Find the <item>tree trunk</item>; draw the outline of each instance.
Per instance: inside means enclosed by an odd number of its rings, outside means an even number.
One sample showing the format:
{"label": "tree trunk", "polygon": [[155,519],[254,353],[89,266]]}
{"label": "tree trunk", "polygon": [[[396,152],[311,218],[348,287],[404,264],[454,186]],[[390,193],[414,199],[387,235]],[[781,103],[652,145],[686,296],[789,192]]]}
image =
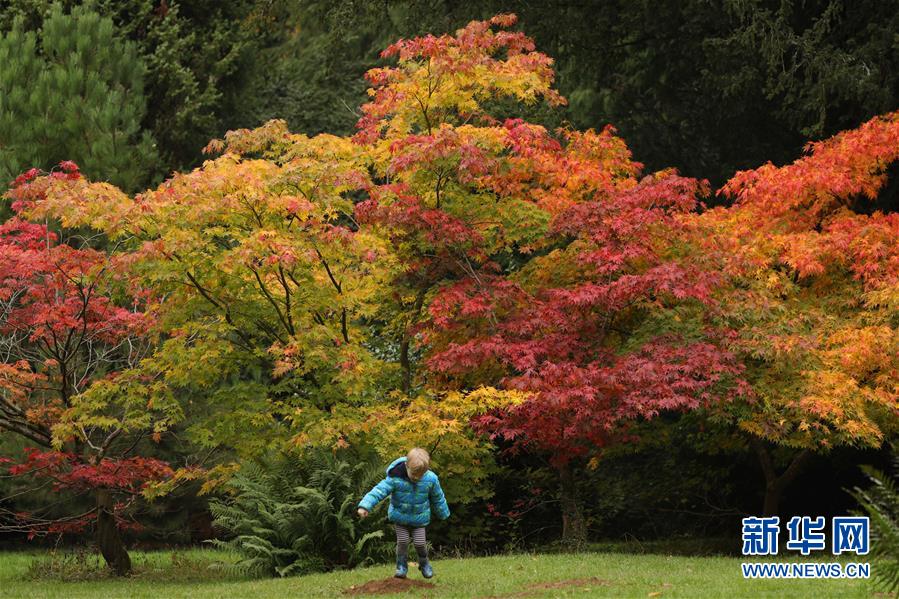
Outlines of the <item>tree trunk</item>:
{"label": "tree trunk", "polygon": [[586,525],[581,505],[577,496],[575,479],[570,465],[566,464],[560,468],[560,501],[563,521],[562,542],[570,548],[579,549],[585,544],[587,538]]}
{"label": "tree trunk", "polygon": [[98,515],[97,520],[97,544],[108,566],[119,576],[130,574],[132,567],[130,557],[124,545],[113,514],[113,505],[111,493],[105,489],[99,489],[96,493]]}
{"label": "tree trunk", "polygon": [[775,468],[770,452],[764,442],[754,436],[750,442],[758,457],[765,479],[765,490],[763,508],[763,515],[767,517],[779,515],[780,501],[783,492],[798,475],[812,455],[811,450],[805,449],[798,453],[792,460],[784,472],[778,475]]}
{"label": "tree trunk", "polygon": [[778,486],[769,481],[766,480],[766,487],[763,506],[763,516],[776,516],[779,512],[779,505],[782,489]]}

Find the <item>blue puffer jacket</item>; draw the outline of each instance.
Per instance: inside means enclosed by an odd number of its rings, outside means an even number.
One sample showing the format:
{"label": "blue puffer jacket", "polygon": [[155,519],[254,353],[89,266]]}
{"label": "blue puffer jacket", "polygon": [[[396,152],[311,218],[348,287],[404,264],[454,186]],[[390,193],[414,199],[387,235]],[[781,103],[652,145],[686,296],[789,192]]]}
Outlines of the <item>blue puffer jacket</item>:
{"label": "blue puffer jacket", "polygon": [[411,482],[406,471],[406,456],[393,461],[386,469],[387,477],[379,483],[363,498],[358,507],[371,511],[382,500],[390,495],[390,503],[388,511],[388,521],[411,527],[423,527],[430,523],[432,508],[439,519],[449,518],[450,511],[437,475],[428,470],[419,482]]}

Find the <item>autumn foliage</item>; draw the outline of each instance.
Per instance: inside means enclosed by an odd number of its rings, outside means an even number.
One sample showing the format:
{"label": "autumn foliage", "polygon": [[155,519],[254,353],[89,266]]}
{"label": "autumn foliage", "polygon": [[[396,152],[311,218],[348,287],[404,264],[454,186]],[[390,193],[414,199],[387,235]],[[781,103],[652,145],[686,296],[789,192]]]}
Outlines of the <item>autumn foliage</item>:
{"label": "autumn foliage", "polygon": [[[9,193],[18,216],[0,227],[0,333],[11,348],[0,364],[0,426],[58,451],[33,451],[13,472],[52,476],[59,489],[103,489],[136,496],[150,484],[190,476],[148,456],[106,455],[130,436],[149,434],[155,441],[179,426],[195,446],[248,459],[278,448],[299,451],[314,445],[361,448],[387,457],[412,444],[431,448],[436,468],[455,477],[446,489],[450,501],[485,498],[494,445],[547,457],[559,476],[565,538],[578,544],[587,534],[574,479],[579,468],[600,468],[607,449],[636,440],[635,426],[663,414],[696,411],[757,448],[772,499],[796,473],[776,473],[768,452],[773,443],[811,453],[839,445],[878,446],[895,421],[899,387],[899,215],[864,209],[884,185],[887,166],[899,159],[899,118],[893,113],[810,147],[794,164],[737,173],[718,193],[726,205],[708,209],[709,184],[668,170],[646,173],[615,130],[551,130],[520,118],[520,106],[563,104],[553,85],[552,61],[513,27],[515,16],[501,15],[447,35],[400,40],[382,54],[395,64],[368,72],[369,96],[353,138],[292,134],[281,120],[211,141],[204,165],[132,197],[108,184],[88,181],[69,162],[52,174],[28,171]],[[101,250],[71,244],[92,236],[105,240]]]}
{"label": "autumn foliage", "polygon": [[[148,482],[167,478],[171,471],[163,462],[126,454],[136,446],[135,435],[160,432],[177,417],[174,411],[148,406],[140,393],[132,393],[135,381],[120,373],[136,366],[149,350],[151,342],[146,333],[152,319],[142,309],[147,296],[128,284],[114,258],[79,241],[74,235],[66,244],[46,224],[34,224],[15,217],[0,225],[0,335],[3,360],[0,364],[0,427],[42,447],[26,451],[25,461],[8,466],[8,474],[29,480],[42,489],[48,482],[55,492],[75,496],[90,493],[96,495],[96,507],[76,517],[52,518],[40,510],[32,514],[14,513],[14,522],[4,527],[27,531],[29,536],[59,532],[75,532],[96,524],[104,553],[120,572],[131,566],[122,556],[116,525],[126,525],[125,510]],[[15,211],[25,211],[44,200],[53,183],[77,184],[82,180],[74,163],[62,163],[59,170],[45,176],[32,171],[19,178],[10,193]],[[127,503],[114,502],[115,497],[128,496]]]}
{"label": "autumn foliage", "polygon": [[[883,439],[881,415],[896,408],[897,342],[894,319],[899,279],[899,214],[865,211],[885,181],[887,166],[899,157],[899,116],[893,114],[873,119],[858,129],[809,146],[810,154],[780,169],[768,164],[755,171],[738,173],[721,191],[736,200],[734,207],[708,212],[701,220],[715,229],[714,243],[725,249],[723,266],[738,287],[725,289],[730,301],[729,319],[743,319],[743,332],[735,344],[741,351],[759,357],[766,366],[757,370],[756,388],[771,400],[768,414],[745,419],[742,425],[761,437],[799,447],[828,448],[835,444],[878,445]],[[787,376],[795,385],[782,384]]]}

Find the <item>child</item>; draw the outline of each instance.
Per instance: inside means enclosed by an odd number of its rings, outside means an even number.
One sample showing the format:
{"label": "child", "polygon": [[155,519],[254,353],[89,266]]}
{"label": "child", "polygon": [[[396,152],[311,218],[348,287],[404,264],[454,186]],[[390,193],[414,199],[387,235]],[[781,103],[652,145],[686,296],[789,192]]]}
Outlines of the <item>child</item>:
{"label": "child", "polygon": [[426,450],[414,447],[406,456],[394,460],[387,468],[387,477],[375,486],[358,504],[358,515],[363,518],[381,501],[390,495],[388,520],[394,523],[397,538],[396,549],[397,564],[395,578],[405,578],[408,571],[407,555],[410,536],[417,552],[419,567],[424,578],[433,577],[433,570],[428,560],[425,532],[425,528],[430,522],[432,508],[439,519],[448,519],[450,512],[437,475],[429,470],[430,460]]}

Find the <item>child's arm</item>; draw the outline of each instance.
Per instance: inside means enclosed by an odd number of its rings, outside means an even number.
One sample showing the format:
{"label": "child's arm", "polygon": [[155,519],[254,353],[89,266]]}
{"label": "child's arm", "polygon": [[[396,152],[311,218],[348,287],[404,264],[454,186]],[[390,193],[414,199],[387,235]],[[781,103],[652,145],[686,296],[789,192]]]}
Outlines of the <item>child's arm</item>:
{"label": "child's arm", "polygon": [[438,478],[435,476],[436,480],[429,493],[430,497],[429,497],[432,508],[439,519],[444,520],[450,516],[450,511]]}
{"label": "child's arm", "polygon": [[380,482],[365,495],[358,505],[358,507],[366,512],[370,512],[377,504],[392,493],[392,484],[389,478],[386,478]]}

